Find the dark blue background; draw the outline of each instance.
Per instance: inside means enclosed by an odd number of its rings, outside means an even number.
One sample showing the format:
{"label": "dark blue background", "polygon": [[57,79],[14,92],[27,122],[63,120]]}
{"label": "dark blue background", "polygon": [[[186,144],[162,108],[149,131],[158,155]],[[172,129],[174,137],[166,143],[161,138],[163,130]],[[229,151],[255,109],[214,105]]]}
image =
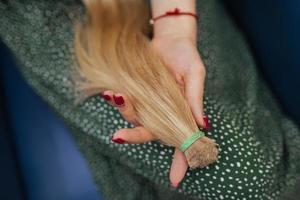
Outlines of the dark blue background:
{"label": "dark blue background", "polygon": [[252,48],[257,63],[259,67],[272,87],[274,93],[280,101],[284,109],[288,113],[300,124],[300,11],[300,0],[223,0],[228,9],[232,14],[237,23],[244,32]]}
{"label": "dark blue background", "polygon": [[0,199],[7,200],[21,199],[40,200],[100,200],[86,164],[77,148],[75,143],[64,124],[57,118],[46,104],[33,91],[22,78],[7,48],[1,42],[0,47],[0,65],[1,69],[0,74],[1,96],[1,125],[0,150],[1,154],[0,187]]}

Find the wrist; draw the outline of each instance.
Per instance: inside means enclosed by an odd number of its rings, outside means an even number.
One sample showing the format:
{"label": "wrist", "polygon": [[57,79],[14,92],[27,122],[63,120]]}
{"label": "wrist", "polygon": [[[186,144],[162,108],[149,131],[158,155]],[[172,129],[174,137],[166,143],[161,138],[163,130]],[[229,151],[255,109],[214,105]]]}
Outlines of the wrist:
{"label": "wrist", "polygon": [[177,8],[173,9],[175,10],[170,10],[166,12],[165,13],[152,18],[151,21],[153,25],[154,33],[154,37],[188,37],[194,40],[196,40],[197,30],[197,24],[198,16],[192,12],[181,11],[181,9]]}
{"label": "wrist", "polygon": [[180,16],[176,17],[170,17],[156,21],[154,25],[153,26],[154,31],[152,32],[154,33],[153,38],[156,39],[186,39],[196,43],[197,38],[197,22],[194,18],[186,16]]}
{"label": "wrist", "polygon": [[190,37],[182,36],[162,36],[160,37],[154,37],[151,42],[153,46],[154,47],[160,49],[164,49],[167,47],[175,46],[177,45],[181,46],[187,44],[191,45],[196,47],[196,41]]}

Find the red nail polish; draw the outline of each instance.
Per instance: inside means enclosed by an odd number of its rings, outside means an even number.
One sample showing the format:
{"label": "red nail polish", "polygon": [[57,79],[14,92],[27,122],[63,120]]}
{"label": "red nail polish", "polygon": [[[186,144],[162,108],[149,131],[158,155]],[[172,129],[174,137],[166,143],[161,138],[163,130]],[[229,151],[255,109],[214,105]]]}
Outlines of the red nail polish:
{"label": "red nail polish", "polygon": [[122,96],[117,96],[113,95],[114,100],[115,102],[118,106],[122,106],[124,104],[124,100]]}
{"label": "red nail polish", "polygon": [[112,137],[111,140],[116,143],[120,144],[124,144],[126,141],[120,138],[116,138]]}
{"label": "red nail polish", "polygon": [[106,100],[108,101],[111,100],[110,96],[108,95],[101,94],[101,98],[102,97]]}
{"label": "red nail polish", "polygon": [[208,130],[210,127],[209,120],[207,116],[205,116],[203,117],[204,123],[204,129]]}

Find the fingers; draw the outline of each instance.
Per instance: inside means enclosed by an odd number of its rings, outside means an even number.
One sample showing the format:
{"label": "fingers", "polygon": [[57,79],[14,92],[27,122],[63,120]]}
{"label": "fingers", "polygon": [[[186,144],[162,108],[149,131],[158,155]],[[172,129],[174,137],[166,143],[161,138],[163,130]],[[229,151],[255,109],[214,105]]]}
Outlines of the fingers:
{"label": "fingers", "polygon": [[107,91],[102,92],[101,96],[111,105],[116,107],[119,111],[122,116],[129,122],[135,125],[137,127],[133,128],[126,128],[116,131],[112,138],[112,141],[120,144],[125,143],[143,143],[151,141],[155,139],[154,135],[153,135],[147,130],[139,124],[134,108],[130,100],[126,95],[119,93],[115,93],[111,90],[107,90]]}
{"label": "fingers", "polygon": [[121,93],[114,93],[113,91],[109,90],[102,92],[102,97],[111,105],[117,108],[118,110],[125,120],[131,123],[136,126],[138,126],[140,125],[137,119],[137,117],[133,106],[129,98],[125,95]]}
{"label": "fingers", "polygon": [[188,164],[185,155],[176,148],[173,156],[173,160],[171,166],[169,175],[170,181],[172,186],[176,188],[182,180],[184,177],[188,168]]}
{"label": "fingers", "polygon": [[195,65],[198,67],[193,67],[184,75],[185,87],[185,94],[188,102],[191,108],[191,110],[195,119],[197,123],[197,124],[206,129],[208,129],[209,128],[208,119],[204,114],[203,101],[204,90],[205,76],[206,72],[202,62],[199,57],[199,62]]}
{"label": "fingers", "polygon": [[127,128],[121,129],[115,132],[112,138],[112,141],[120,144],[127,143],[132,144],[143,143],[151,141],[156,139],[153,134],[151,134],[148,130],[141,126],[137,126],[139,127],[129,128]]}
{"label": "fingers", "polygon": [[[128,143],[129,144],[134,144],[143,143],[151,141],[156,140],[155,136],[142,126],[138,126],[134,128],[126,128],[116,131],[111,139],[114,142],[120,144]],[[101,96],[106,100],[107,100],[110,105],[116,106],[119,111],[126,120],[132,123],[133,122],[138,124],[132,103],[130,101],[126,95],[119,93],[115,93],[115,95],[113,91],[104,91]],[[172,187],[177,187],[181,181],[183,179],[188,168],[188,165],[184,154],[177,149],[176,149],[174,154],[169,176]]]}
{"label": "fingers", "polygon": [[130,100],[126,95],[120,93],[116,93],[113,95],[113,99],[116,104],[117,104],[117,108],[121,115],[129,122],[136,126],[138,126],[140,125],[137,118],[133,105]]}
{"label": "fingers", "polygon": [[103,92],[102,92],[101,96],[111,105],[115,107],[121,107],[125,105],[125,102],[122,96],[121,98],[120,95],[116,96],[115,94],[116,93],[111,90],[107,90]]}

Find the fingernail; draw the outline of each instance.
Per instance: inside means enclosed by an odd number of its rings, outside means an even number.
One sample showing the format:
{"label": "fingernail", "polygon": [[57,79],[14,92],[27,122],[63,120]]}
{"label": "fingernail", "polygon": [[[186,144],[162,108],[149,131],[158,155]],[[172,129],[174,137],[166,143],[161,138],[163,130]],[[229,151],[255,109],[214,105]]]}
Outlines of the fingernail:
{"label": "fingernail", "polygon": [[113,95],[114,100],[117,105],[119,106],[123,106],[124,104],[124,100],[122,96],[117,96]]}
{"label": "fingernail", "polygon": [[175,189],[178,187],[179,183],[171,183],[172,188]]}
{"label": "fingernail", "polygon": [[112,137],[111,140],[116,143],[120,144],[124,144],[126,141],[121,138],[116,138]]}
{"label": "fingernail", "polygon": [[208,130],[210,127],[209,120],[207,116],[205,116],[203,117],[204,123],[204,129]]}
{"label": "fingernail", "polygon": [[101,98],[102,97],[106,100],[108,101],[111,100],[110,96],[109,95],[101,94]]}

